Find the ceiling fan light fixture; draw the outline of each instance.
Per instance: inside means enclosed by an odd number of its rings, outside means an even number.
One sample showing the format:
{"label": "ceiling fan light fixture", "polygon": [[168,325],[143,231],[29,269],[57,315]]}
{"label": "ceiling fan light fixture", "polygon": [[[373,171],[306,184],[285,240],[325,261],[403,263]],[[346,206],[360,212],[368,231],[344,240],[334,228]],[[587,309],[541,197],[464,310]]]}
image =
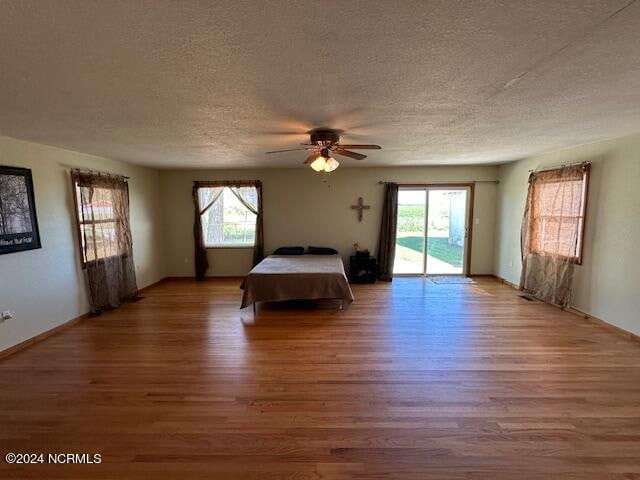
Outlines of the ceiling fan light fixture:
{"label": "ceiling fan light fixture", "polygon": [[336,170],[340,164],[336,159],[332,157],[332,153],[360,161],[366,159],[367,155],[351,151],[351,149],[361,149],[380,150],[382,147],[372,144],[340,144],[340,135],[343,131],[334,129],[322,128],[317,128],[310,131],[310,139],[309,143],[303,143],[301,148],[288,149],[266,152],[268,154],[296,151],[313,151],[303,163],[310,166],[315,171],[329,173]]}
{"label": "ceiling fan light fixture", "polygon": [[314,171],[319,172],[324,171],[326,167],[326,163],[327,163],[324,157],[323,156],[319,156],[318,158],[313,161],[310,165],[310,166]]}
{"label": "ceiling fan light fixture", "polygon": [[328,157],[330,158],[326,159],[324,170],[326,172],[331,172],[337,169],[339,165],[339,162],[334,158],[332,157]]}

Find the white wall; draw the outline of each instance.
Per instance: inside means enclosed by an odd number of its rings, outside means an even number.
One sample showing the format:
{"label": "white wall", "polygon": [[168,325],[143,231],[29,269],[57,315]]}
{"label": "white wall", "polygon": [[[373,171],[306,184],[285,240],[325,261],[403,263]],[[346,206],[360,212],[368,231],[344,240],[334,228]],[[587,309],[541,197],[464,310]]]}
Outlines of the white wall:
{"label": "white wall", "polygon": [[70,166],[103,170],[130,176],[129,184],[134,257],[138,283],[141,288],[164,277],[162,265],[160,192],[159,187],[159,175],[157,171],[107,159],[0,136],[0,165],[21,167],[32,169],[35,197],[42,249],[0,255],[0,310],[12,310],[14,318],[0,323],[0,351],[37,335],[88,311],[89,306],[76,243],[71,185],[69,174]]}
{"label": "white wall", "polygon": [[586,145],[504,165],[499,168],[499,179],[496,224],[495,274],[514,283],[518,283],[521,269],[520,256],[520,230],[527,190],[528,170],[583,161],[592,161],[592,168],[587,213],[583,265],[576,267],[573,305],[579,309],[633,333],[640,335],[640,135]]}
{"label": "white wall", "polygon": [[[496,180],[498,167],[473,167],[340,168],[327,177],[308,168],[241,170],[182,170],[160,171],[163,196],[165,252],[168,276],[194,276],[193,257],[193,206],[191,191],[194,180],[236,179],[241,180],[261,180],[263,184],[264,202],[265,252],[270,253],[280,245],[311,245],[335,247],[347,259],[354,241],[375,254],[379,229],[383,196],[383,186],[378,184],[380,180],[412,183],[465,182],[478,180]],[[493,270],[496,184],[492,183],[477,183],[475,194],[474,223],[471,274],[490,274]],[[211,249],[209,253],[210,264],[209,275],[225,276],[244,275],[250,270],[252,252],[248,249]],[[362,223],[358,223],[355,211],[350,209],[360,195],[371,209],[365,211]]]}

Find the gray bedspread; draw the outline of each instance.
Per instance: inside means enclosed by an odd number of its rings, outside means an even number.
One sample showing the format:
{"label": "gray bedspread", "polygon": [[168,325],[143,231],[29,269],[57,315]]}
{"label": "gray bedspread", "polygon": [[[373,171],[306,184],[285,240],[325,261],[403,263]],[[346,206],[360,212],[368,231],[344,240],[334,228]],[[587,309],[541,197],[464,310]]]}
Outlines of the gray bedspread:
{"label": "gray bedspread", "polygon": [[244,291],[241,308],[245,308],[255,302],[305,299],[340,299],[351,303],[354,297],[346,277],[343,263],[340,255],[270,255],[252,269],[244,281],[242,287]]}

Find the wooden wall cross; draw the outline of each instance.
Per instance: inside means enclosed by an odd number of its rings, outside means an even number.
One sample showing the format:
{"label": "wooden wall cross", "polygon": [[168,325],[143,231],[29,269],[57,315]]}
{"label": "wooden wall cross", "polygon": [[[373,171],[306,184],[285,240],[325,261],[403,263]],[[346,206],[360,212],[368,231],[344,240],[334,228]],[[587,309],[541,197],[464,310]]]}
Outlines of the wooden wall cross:
{"label": "wooden wall cross", "polygon": [[363,218],[363,210],[367,210],[370,209],[370,205],[364,205],[363,202],[363,198],[359,197],[356,205],[352,205],[351,208],[358,211],[358,221],[361,222]]}

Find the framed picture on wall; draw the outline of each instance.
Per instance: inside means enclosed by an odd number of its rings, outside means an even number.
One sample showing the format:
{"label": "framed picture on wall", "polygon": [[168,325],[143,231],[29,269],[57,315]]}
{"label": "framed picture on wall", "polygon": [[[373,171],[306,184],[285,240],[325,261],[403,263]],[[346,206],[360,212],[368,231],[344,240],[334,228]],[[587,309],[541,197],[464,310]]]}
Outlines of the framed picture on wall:
{"label": "framed picture on wall", "polygon": [[0,165],[0,254],[4,254],[40,248],[41,244],[38,228],[31,170],[27,169]]}

